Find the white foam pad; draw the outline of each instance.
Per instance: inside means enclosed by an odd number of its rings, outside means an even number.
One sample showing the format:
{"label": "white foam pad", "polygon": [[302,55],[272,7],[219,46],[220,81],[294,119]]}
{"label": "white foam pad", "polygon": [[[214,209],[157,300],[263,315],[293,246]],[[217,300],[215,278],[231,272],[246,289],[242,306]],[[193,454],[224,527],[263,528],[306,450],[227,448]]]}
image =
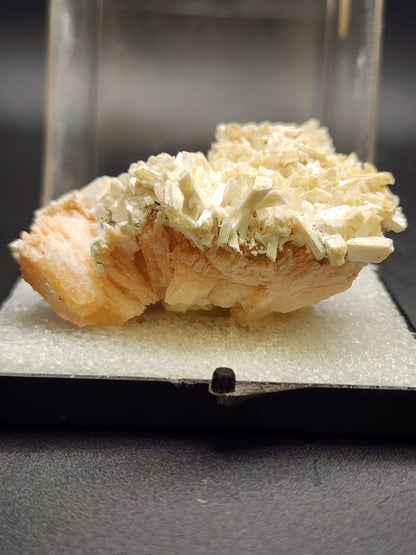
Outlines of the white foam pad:
{"label": "white foam pad", "polygon": [[239,381],[398,387],[416,387],[416,341],[379,279],[375,268],[367,267],[361,273],[350,290],[309,308],[275,316],[267,326],[254,329],[240,327],[233,323],[227,312],[180,315],[163,311],[160,307],[151,308],[142,316],[119,328],[79,328],[57,317],[47,303],[24,282],[19,281],[0,311],[0,374],[161,378],[175,380],[210,380],[214,369],[220,365],[233,368]]}

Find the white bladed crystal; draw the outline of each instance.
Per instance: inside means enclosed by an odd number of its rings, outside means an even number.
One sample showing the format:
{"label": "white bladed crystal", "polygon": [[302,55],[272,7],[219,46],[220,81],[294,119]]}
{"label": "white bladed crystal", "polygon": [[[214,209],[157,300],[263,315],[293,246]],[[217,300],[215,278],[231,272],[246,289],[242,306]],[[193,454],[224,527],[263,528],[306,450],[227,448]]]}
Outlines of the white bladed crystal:
{"label": "white bladed crystal", "polygon": [[[318,122],[311,120],[300,126],[292,124],[221,124],[217,126],[216,138],[207,157],[201,153],[180,152],[174,157],[164,153],[130,165],[129,172],[114,178],[104,177],[85,188],[82,193],[87,201],[94,196],[99,200],[93,209],[99,225],[118,225],[140,230],[149,218],[156,218],[181,232],[201,248],[218,244],[240,252],[243,246],[255,254],[261,253],[274,260],[285,243],[290,241],[299,246],[306,246],[318,260],[327,258],[332,265],[342,265],[347,255],[350,260],[365,262],[380,262],[393,251],[392,241],[383,237],[384,230],[402,231],[408,225],[399,205],[399,198],[390,192],[388,186],[394,183],[394,177],[388,172],[378,172],[372,164],[360,162],[355,154],[345,155],[336,153],[326,129],[319,126]],[[96,242],[94,253],[103,245],[104,230]]]}
{"label": "white bladed crystal", "polygon": [[378,263],[385,259],[388,255],[392,253],[394,249],[392,239],[381,236],[370,236],[368,237],[362,237],[350,239],[347,243],[348,256],[350,261],[357,261],[371,263]]}

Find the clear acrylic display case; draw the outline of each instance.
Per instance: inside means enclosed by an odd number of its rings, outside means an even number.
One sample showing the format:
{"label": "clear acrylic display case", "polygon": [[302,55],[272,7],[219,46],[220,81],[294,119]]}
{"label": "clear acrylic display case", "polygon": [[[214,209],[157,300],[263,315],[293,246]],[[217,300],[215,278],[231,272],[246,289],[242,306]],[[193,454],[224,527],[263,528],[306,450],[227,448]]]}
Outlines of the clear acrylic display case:
{"label": "clear acrylic display case", "polygon": [[[217,123],[227,121],[301,121],[317,117],[329,128],[338,151],[356,151],[362,160],[373,157],[384,0],[50,0],[46,139],[43,201],[84,185],[98,175],[124,172],[131,162],[161,151],[208,150]],[[197,318],[157,330],[158,317],[147,321],[156,328],[146,335],[138,321],[129,330],[78,329],[57,317],[30,288],[20,281],[2,310],[3,338],[1,357],[0,422],[106,425],[272,429],[281,431],[414,433],[414,337],[372,269],[356,288],[322,310],[301,312],[298,320],[281,320],[279,333],[273,327],[265,349],[254,329],[244,338],[236,332],[233,351],[226,319],[222,330],[200,323],[202,343],[195,342]],[[288,349],[284,336],[306,337],[302,348]],[[215,367],[226,372],[217,384]],[[166,348],[166,337],[180,349]],[[170,371],[173,358],[181,374]],[[288,373],[288,360],[296,374]]]}
{"label": "clear acrylic display case", "polygon": [[229,121],[304,121],[312,117],[320,119],[330,130],[338,151],[356,151],[361,158],[372,159],[377,106],[377,89],[383,10],[383,0],[256,0],[169,0],[50,0],[50,21],[46,145],[43,195],[44,201],[87,183],[97,175],[121,173],[134,161],[165,150],[173,155],[179,150],[208,150],[217,123]]}

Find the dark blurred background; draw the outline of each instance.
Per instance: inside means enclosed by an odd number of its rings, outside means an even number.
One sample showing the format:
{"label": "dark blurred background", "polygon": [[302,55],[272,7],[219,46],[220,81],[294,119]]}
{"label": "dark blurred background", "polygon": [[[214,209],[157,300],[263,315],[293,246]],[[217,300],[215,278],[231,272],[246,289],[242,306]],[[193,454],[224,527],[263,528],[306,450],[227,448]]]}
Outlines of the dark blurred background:
{"label": "dark blurred background", "polygon": [[[21,230],[27,229],[31,222],[33,211],[39,204],[42,175],[47,33],[47,2],[38,0],[32,2],[20,0],[6,5],[3,9],[0,21],[0,73],[1,77],[0,98],[0,251],[1,258],[0,298],[3,298],[18,274],[17,267],[8,252],[7,243],[18,236]],[[415,245],[416,201],[413,182],[416,166],[416,73],[414,63],[416,41],[413,26],[414,5],[410,2],[395,2],[387,0],[385,14],[385,31],[383,48],[376,158],[379,169],[389,170],[395,175],[397,183],[394,190],[401,198],[409,223],[409,230],[394,238],[397,251],[381,265],[380,270],[387,287],[394,295],[411,321],[416,325],[416,297],[414,293],[416,249]]]}

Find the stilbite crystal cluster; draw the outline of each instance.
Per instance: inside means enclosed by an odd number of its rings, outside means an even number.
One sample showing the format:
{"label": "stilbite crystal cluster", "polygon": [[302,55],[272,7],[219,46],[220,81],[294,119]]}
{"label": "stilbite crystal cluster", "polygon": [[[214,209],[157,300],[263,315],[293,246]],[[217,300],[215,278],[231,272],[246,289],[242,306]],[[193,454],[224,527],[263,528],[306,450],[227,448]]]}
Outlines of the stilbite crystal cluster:
{"label": "stilbite crystal cluster", "polygon": [[393,241],[382,234],[385,230],[401,231],[407,226],[397,198],[388,188],[395,181],[390,173],[377,171],[372,164],[359,162],[355,154],[337,154],[326,130],[312,120],[302,125],[261,123],[241,125],[235,123],[218,125],[216,139],[207,157],[201,153],[181,152],[174,156],[163,153],[132,164],[127,172],[115,177],[102,177],[80,190],[68,194],[38,212],[30,232],[12,244],[12,249],[22,268],[23,277],[48,301],[59,315],[80,325],[119,325],[143,312],[148,305],[161,301],[167,309],[174,311],[208,310],[214,307],[230,308],[237,319],[248,323],[274,312],[289,312],[315,303],[348,288],[366,263],[380,262],[393,251]]}

